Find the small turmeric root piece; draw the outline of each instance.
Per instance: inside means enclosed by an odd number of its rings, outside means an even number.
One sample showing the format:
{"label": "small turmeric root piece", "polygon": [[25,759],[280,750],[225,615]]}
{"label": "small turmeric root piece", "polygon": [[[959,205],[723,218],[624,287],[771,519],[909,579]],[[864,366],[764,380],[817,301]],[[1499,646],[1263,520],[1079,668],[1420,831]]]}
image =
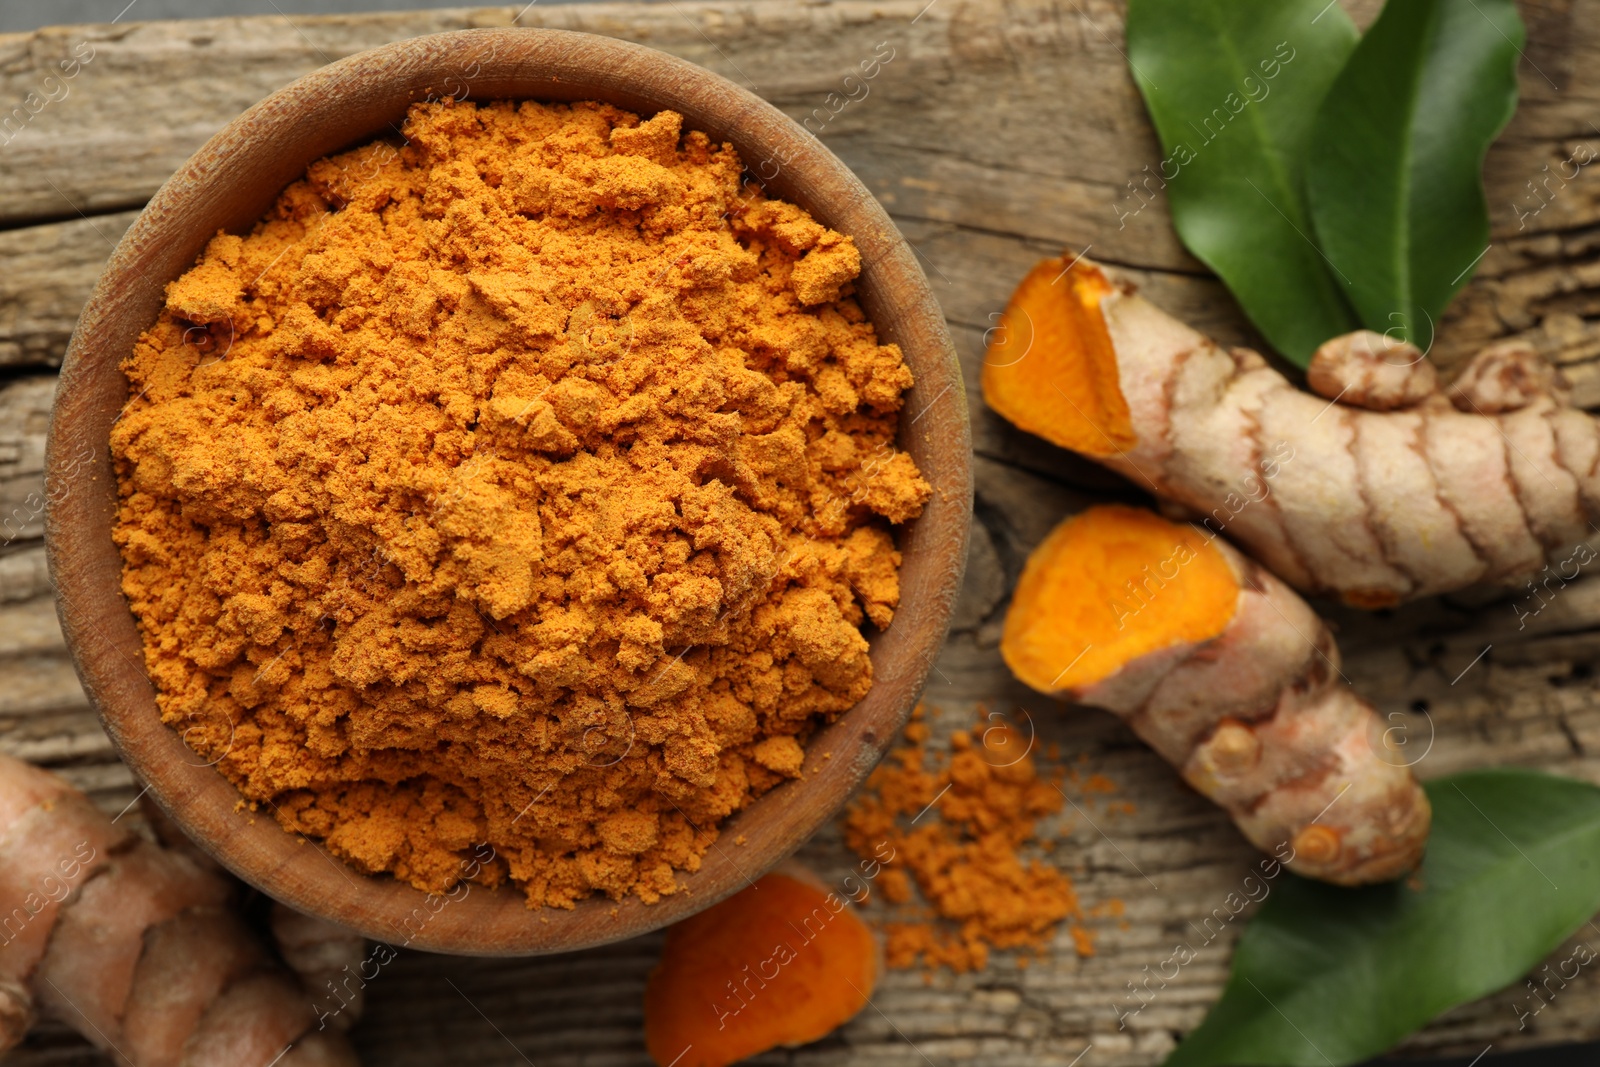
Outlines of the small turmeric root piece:
{"label": "small turmeric root piece", "polygon": [[1600,432],[1595,419],[1570,405],[1555,372],[1526,345],[1503,343],[1488,347],[1471,362],[1446,393],[1416,347],[1364,331],[1331,340],[1317,351],[1307,381],[1320,397],[1297,388],[1250,349],[1224,349],[1139,297],[1130,285],[1113,283],[1093,262],[1058,258],[1039,263],[1018,288],[990,342],[981,378],[988,405],[1018,426],[1100,461],[1242,545],[1283,579],[1303,591],[1334,594],[1355,606],[1378,607],[1483,582],[1516,584],[1588,537],[1600,515]]}
{"label": "small turmeric root piece", "polygon": [[647,1050],[659,1067],[723,1067],[775,1047],[802,1045],[824,1037],[856,1015],[867,1003],[881,970],[880,949],[872,933],[841,896],[831,892],[812,875],[791,865],[769,874],[736,895],[670,928],[660,961],[648,979],[645,996],[645,1030]]}
{"label": "small turmeric root piece", "polygon": [[358,1062],[343,1034],[318,1031],[310,993],[280,965],[231,907],[232,882],[177,849],[165,849],[119,828],[60,777],[0,754],[0,899],[11,910],[0,917],[0,1054],[19,1043],[39,1011],[68,1022],[122,1066],[163,1067],[351,1067]]}
{"label": "small turmeric root piece", "polygon": [[1326,626],[1302,599],[1272,575],[1199,527],[1171,523],[1148,511],[1101,505],[1062,522],[1029,557],[1006,620],[1000,652],[1017,677],[1036,690],[1113,711],[1203,794],[1227,810],[1246,838],[1302,875],[1347,886],[1389,880],[1411,870],[1421,858],[1432,814],[1425,794],[1394,750],[1374,710],[1339,679],[1337,649]]}

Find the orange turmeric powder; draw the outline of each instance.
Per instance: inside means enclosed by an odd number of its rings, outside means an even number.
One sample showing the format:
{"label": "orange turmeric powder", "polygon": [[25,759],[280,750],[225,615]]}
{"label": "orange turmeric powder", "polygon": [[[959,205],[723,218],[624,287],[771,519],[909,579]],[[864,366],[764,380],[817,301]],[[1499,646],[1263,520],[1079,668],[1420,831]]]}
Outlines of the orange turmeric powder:
{"label": "orange turmeric powder", "polygon": [[413,106],[400,144],[381,141],[314,163],[248,235],[217,234],[125,362],[132,398],[111,439],[120,479],[123,587],[140,624],[162,718],[289,831],[316,837],[354,866],[440,893],[460,877],[463,850],[486,841],[495,851],[478,880],[519,884],[531,905],[569,906],[594,892],[656,900],[698,865],[723,819],[802,769],[806,737],[864,696],[872,678],[864,625],[889,626],[899,595],[891,525],[917,515],[930,489],[894,440],[909,372],[896,346],[880,344],[851,292],[861,261],[851,239],[742,183],[739,157],[663,111],[647,120],[605,104],[454,103]]}
{"label": "orange turmeric powder", "polygon": [[[954,732],[947,766],[937,771],[927,768],[929,727],[920,706],[905,730],[906,742],[875,770],[843,822],[847,845],[864,857],[880,855],[886,841],[895,855],[876,879],[887,903],[898,906],[893,914],[914,916],[885,920],[886,962],[893,969],[947,967],[957,973],[985,968],[991,948],[1042,949],[1049,944],[1059,923],[1067,919],[1078,954],[1093,955],[1093,946],[1070,877],[1043,860],[1024,861],[1018,852],[1034,840],[1037,820],[1062,810],[1064,796],[1047,781],[1040,780],[1027,740],[1007,725],[980,717],[978,730]],[[917,916],[910,907],[913,879],[933,916]]]}

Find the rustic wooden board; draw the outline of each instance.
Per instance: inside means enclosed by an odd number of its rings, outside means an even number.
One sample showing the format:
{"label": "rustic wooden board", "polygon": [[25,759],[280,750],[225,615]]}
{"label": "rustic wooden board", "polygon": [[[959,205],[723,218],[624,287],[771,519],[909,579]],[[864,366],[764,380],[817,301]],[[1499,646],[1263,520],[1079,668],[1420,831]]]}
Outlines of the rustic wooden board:
{"label": "rustic wooden board", "polygon": [[[982,334],[1030,263],[1068,243],[1132,270],[1158,302],[1229,341],[1251,337],[1227,296],[1174,241],[1163,200],[1128,199],[1160,155],[1121,57],[1122,4],[1109,0],[891,0],[881,3],[672,3],[526,7],[520,21],[623,36],[684,56],[745,84],[811,125],[870,185],[923,256],[966,363],[978,454],[978,522],[958,624],[927,691],[943,730],[973,721],[979,705],[1030,711],[1040,739],[1114,779],[1133,813],[1108,812],[1103,799],[1051,827],[1086,906],[1124,900],[1125,922],[1097,921],[1097,955],[1079,960],[1064,936],[1050,957],[1023,970],[1003,955],[982,975],[891,975],[867,1012],[827,1041],[767,1062],[1072,1064],[1094,1067],[1156,1063],[1202,1016],[1225,978],[1235,922],[1142,1011],[1118,1024],[1129,990],[1237,886],[1253,856],[1229,824],[1108,715],[1056,707],[1011,682],[996,653],[999,612],[1027,551],[1058,518],[1093,499],[1134,494],[1116,479],[1013,431],[980,408],[975,385]],[[67,28],[0,37],[0,102],[30,104],[25,121],[0,122],[0,498],[0,747],[64,771],[112,812],[127,806],[139,789],[112,754],[77,686],[51,613],[39,542],[40,452],[54,365],[98,268],[138,206],[211,132],[273,89],[330,59],[397,38],[445,29],[512,23],[516,7],[385,15],[245,19]],[[1483,592],[1372,617],[1334,609],[1350,678],[1429,752],[1417,767],[1424,777],[1506,762],[1600,780],[1600,579],[1572,583],[1522,629],[1506,597]],[[1581,143],[1600,150],[1592,103],[1600,97],[1600,4],[1542,0],[1522,4],[1531,34],[1522,69],[1523,105],[1487,163],[1495,239],[1477,278],[1449,316],[1437,350],[1447,363],[1494,337],[1524,335],[1565,364],[1585,405],[1600,406],[1600,184],[1586,170],[1564,186],[1551,176]],[[371,1064],[641,1064],[640,990],[659,942],[652,937],[577,956],[525,961],[469,961],[405,953],[373,982],[359,1038]],[[1407,1043],[1407,1052],[1478,1051],[1600,1036],[1600,981],[1585,973],[1520,1031],[1513,990],[1456,1010]],[[59,1027],[42,1029],[10,1061],[24,1066],[105,1062]],[[865,97],[832,115],[823,100],[882,41],[895,49]],[[831,831],[806,848],[811,862],[841,876],[850,860]],[[46,82],[61,60],[93,52],[69,81]],[[1379,5],[1362,0],[1347,5],[1364,22]]]}

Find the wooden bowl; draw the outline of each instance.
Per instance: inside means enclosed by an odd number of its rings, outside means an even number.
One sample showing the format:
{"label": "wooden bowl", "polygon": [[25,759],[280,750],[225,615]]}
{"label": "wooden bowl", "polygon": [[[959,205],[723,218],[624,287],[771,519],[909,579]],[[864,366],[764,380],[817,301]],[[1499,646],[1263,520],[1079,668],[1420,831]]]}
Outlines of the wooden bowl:
{"label": "wooden bowl", "polygon": [[[47,449],[48,549],[63,630],[81,680],[123,759],[148,785],[150,795],[193,839],[244,880],[279,900],[393,944],[465,954],[533,954],[579,949],[636,935],[682,919],[739,889],[783,859],[844,805],[905,721],[946,633],[963,572],[971,506],[970,437],[961,374],[940,310],[912,253],[884,211],[851,172],[809,133],[753,94],[699,67],[649,48],[556,29],[456,31],[398,42],[326,66],[266,98],[216,135],[161,188],[120,242],[82,315],[65,358]],[[456,899],[433,897],[387,876],[363,876],[313,843],[285,832],[268,814],[240,810],[241,794],[159,718],[135,620],[120,590],[121,558],[111,536],[118,503],[107,438],[129,396],[119,364],[163,305],[165,284],[185,271],[217,229],[246,233],[285,187],[318,158],[393,130],[410,104],[433,95],[482,99],[601,100],[647,115],[666,108],[683,113],[686,127],[732,143],[773,194],[802,206],[825,225],[852,236],[863,254],[860,297],[882,339],[900,344],[914,377],[900,439],[936,490],[923,515],[900,532],[902,600],[895,622],[871,644],[875,681],[867,698],[812,740],[810,751],[833,753],[833,759],[808,761],[808,775],[774,789],[726,824],[724,841],[743,836],[743,846],[710,849],[699,872],[679,876],[684,889],[654,905],[594,897],[572,910],[530,910],[519,891],[474,888]]]}

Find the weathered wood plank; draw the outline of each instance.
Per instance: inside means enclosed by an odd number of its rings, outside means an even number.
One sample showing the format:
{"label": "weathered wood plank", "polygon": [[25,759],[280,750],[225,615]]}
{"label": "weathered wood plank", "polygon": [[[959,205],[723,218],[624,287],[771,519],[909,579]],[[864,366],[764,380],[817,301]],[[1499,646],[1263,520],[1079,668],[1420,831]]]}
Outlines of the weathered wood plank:
{"label": "weathered wood plank", "polygon": [[0,261],[6,265],[0,276],[0,366],[52,366],[60,364],[78,313],[110,252],[137,214],[133,211],[0,232]]}
{"label": "weathered wood plank", "polygon": [[0,391],[0,549],[42,536],[46,500],[43,488],[44,433],[47,427],[55,384],[54,377],[40,375],[22,379]]}
{"label": "weathered wood plank", "polygon": [[[1130,268],[1158,302],[1223,339],[1247,342],[1252,336],[1223,290],[1178,247],[1159,196],[1135,215],[1129,187],[1160,154],[1121,63],[1121,5],[1110,0],[892,0],[825,4],[734,2],[530,7],[522,20],[630,37],[706,64],[804,118],[880,40],[896,49],[866,97],[823,123],[820,135],[870,184],[920,251],[956,334],[973,402],[978,451],[978,533],[955,633],[928,687],[941,731],[974,721],[979,705],[1030,711],[1040,740],[1112,777],[1136,810],[1060,819],[1054,858],[1072,870],[1085,904],[1125,900],[1126,923],[1097,922],[1098,955],[1080,961],[1064,937],[1049,958],[1023,970],[1005,955],[978,976],[892,974],[866,1014],[824,1043],[766,1062],[917,1064],[967,1058],[1004,1064],[1067,1064],[1092,1042],[1084,1067],[1153,1064],[1203,1015],[1225,978],[1234,922],[1137,1015],[1127,992],[1237,886],[1253,856],[1222,815],[1190,792],[1110,715],[1056,707],[1012,682],[996,654],[1000,609],[1027,552],[1057,519],[1092,499],[1135,492],[1107,474],[1007,427],[975,402],[983,333],[1022,272],[1065,242]],[[0,38],[0,101],[55,93],[20,125],[1,126],[0,224],[59,219],[0,233],[0,364],[45,365],[57,360],[93,276],[132,212],[206,136],[264,94],[329,59],[413,33],[510,22],[514,7],[346,17],[230,20],[66,29]],[[1600,579],[1568,586],[1522,630],[1510,603],[1487,596],[1414,605],[1384,618],[1335,610],[1350,678],[1430,749],[1418,768],[1425,777],[1498,762],[1537,766],[1600,781]],[[1496,235],[1482,272],[1448,319],[1439,352],[1448,359],[1493,336],[1526,334],[1567,365],[1587,403],[1600,403],[1600,190],[1586,169],[1560,185],[1546,177],[1581,144],[1600,145],[1587,119],[1600,88],[1600,4],[1524,3],[1530,27],[1522,109],[1488,163]],[[371,1063],[642,1063],[639,992],[658,943],[648,939],[577,956],[529,961],[464,961],[406,953],[374,981],[360,1038]],[[65,771],[114,813],[138,794],[90,715],[54,628],[29,494],[42,494],[38,465],[50,379],[17,379],[0,390],[0,522],[24,509],[0,554],[0,746]],[[1412,1040],[1407,1049],[1464,1051],[1600,1035],[1600,983],[1585,973],[1521,1032],[1509,992],[1457,1010]],[[103,1063],[59,1028],[41,1030],[11,1063]],[[805,849],[818,869],[841,878],[849,861],[832,829]],[[94,51],[62,91],[43,84],[51,65],[87,41]],[[1370,18],[1377,0],[1362,0],[1357,19]]]}

